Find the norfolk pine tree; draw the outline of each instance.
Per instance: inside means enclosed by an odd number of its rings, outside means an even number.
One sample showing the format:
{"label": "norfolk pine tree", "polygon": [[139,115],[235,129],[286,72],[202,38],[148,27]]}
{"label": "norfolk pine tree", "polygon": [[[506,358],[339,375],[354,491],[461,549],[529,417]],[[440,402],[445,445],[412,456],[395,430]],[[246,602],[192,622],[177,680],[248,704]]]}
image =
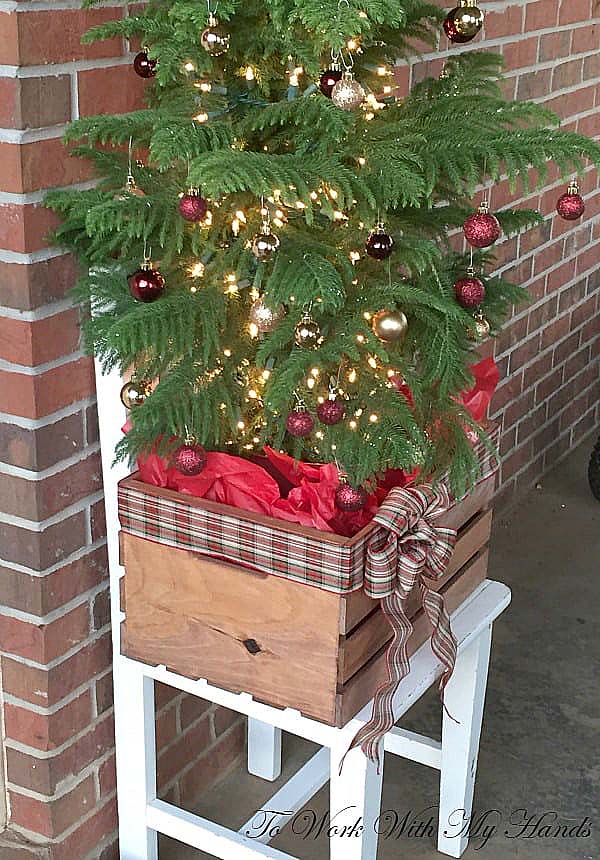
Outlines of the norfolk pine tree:
{"label": "norfolk pine tree", "polygon": [[[505,101],[501,91],[501,57],[477,51],[455,53],[440,79],[424,79],[405,99],[394,98],[393,66],[413,55],[415,42],[436,44],[444,11],[422,0],[218,0],[218,19],[230,47],[214,57],[199,42],[212,10],[198,0],[151,1],[140,12],[92,29],[84,39],[140,38],[157,73],[147,92],[147,108],[123,115],[91,117],[72,123],[65,140],[79,142],[73,154],[93,160],[99,180],[94,189],[51,192],[46,203],[64,217],[54,241],[76,252],[82,266],[77,296],[89,310],[84,325],[87,346],[99,356],[105,368],[134,369],[137,382],[152,381],[151,392],[133,412],[132,428],[119,447],[118,456],[132,458],[157,446],[164,454],[189,434],[207,449],[246,455],[268,444],[308,461],[338,463],[353,486],[363,485],[389,469],[420,467],[427,476],[449,469],[453,489],[460,494],[478,475],[467,431],[476,428],[457,395],[472,384],[474,314],[457,303],[453,286],[470,265],[468,254],[454,252],[448,237],[473,212],[476,187],[508,177],[513,186],[544,185],[549,161],[555,161],[564,177],[583,171],[588,160],[600,163],[600,148],[586,137],[559,129],[557,117],[536,103]],[[522,289],[493,274],[493,249],[475,251],[473,262],[487,291],[480,310],[496,332],[512,307],[527,297]],[[319,90],[319,75],[339,56],[368,94],[362,107],[344,111]],[[317,420],[310,436],[295,439],[286,430],[286,417],[300,405],[313,415],[328,393],[343,405],[344,418],[332,427]],[[155,302],[139,302],[131,295],[127,279],[150,253],[167,286]],[[373,316],[382,309],[403,312],[409,324],[404,338],[395,343],[380,340],[373,331]],[[181,193],[196,186],[210,211],[200,223],[188,223],[177,211]],[[365,254],[365,240],[380,221],[394,240],[393,254],[383,262]],[[543,220],[535,211],[509,209],[496,213],[505,234],[515,233]],[[270,259],[258,260],[250,246],[267,218],[281,244]],[[256,300],[281,315],[270,332],[259,332],[249,317]],[[316,349],[296,345],[296,327],[308,315],[321,336]],[[134,183],[124,190],[129,154]],[[402,378],[413,395],[410,399],[393,383]]]}

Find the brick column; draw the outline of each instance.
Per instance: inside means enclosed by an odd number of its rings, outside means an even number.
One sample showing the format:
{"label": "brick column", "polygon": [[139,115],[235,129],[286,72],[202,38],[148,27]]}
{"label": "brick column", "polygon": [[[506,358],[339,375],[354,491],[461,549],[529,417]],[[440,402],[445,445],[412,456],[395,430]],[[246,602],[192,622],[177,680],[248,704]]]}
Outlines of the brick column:
{"label": "brick column", "polygon": [[[68,157],[60,139],[68,122],[80,116],[139,108],[144,84],[131,70],[129,47],[118,40],[82,47],[79,38],[90,26],[123,15],[123,6],[81,11],[72,0],[20,0],[0,16],[0,658],[6,780],[0,776],[0,832],[6,804],[8,828],[0,838],[1,860],[115,860],[117,854],[110,631],[102,488],[92,361],[80,352],[78,314],[66,295],[75,278],[75,262],[59,249],[49,247],[45,237],[56,219],[40,205],[46,189],[91,182],[87,164]],[[163,793],[176,801],[189,802],[237,759],[244,743],[242,722],[164,688],[158,691],[159,774]]]}

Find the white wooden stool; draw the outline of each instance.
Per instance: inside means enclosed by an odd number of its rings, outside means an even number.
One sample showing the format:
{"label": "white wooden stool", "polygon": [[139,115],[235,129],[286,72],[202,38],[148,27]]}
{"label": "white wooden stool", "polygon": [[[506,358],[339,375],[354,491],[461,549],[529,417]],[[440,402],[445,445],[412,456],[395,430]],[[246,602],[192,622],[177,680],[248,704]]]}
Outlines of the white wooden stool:
{"label": "white wooden stool", "polygon": [[[341,775],[339,765],[358,729],[370,719],[371,703],[341,730],[305,717],[291,709],[281,710],[255,701],[248,693],[237,694],[172,673],[163,666],[153,667],[130,659],[120,654],[120,624],[124,617],[120,607],[120,580],[124,572],[119,560],[118,481],[127,475],[127,467],[113,464],[113,453],[120,436],[124,417],[119,398],[122,381],[117,371],[103,376],[99,365],[96,371],[111,585],[111,612],[113,632],[116,746],[120,852],[121,860],[158,860],[158,836],[159,832],[224,860],[298,860],[268,844],[281,828],[330,780],[330,812],[339,832],[352,828],[352,836],[331,836],[330,860],[376,860],[383,771],[379,772],[358,748],[347,755]],[[156,773],[154,687],[156,680],[248,716],[248,771],[266,780],[276,780],[281,772],[281,730],[315,742],[323,748],[286,783],[263,808],[287,813],[270,819],[269,831],[258,838],[254,816],[236,832],[157,799]],[[460,647],[454,673],[446,689],[446,706],[453,719],[443,714],[442,743],[395,727],[385,738],[385,751],[441,770],[440,787],[438,849],[449,856],[460,857],[468,843],[468,829],[463,824],[470,818],[484,704],[493,623],[509,604],[511,596],[508,587],[486,579],[452,616],[452,626]],[[394,700],[394,713],[397,721],[441,675],[442,667],[426,642],[411,659],[411,673],[401,682]]]}

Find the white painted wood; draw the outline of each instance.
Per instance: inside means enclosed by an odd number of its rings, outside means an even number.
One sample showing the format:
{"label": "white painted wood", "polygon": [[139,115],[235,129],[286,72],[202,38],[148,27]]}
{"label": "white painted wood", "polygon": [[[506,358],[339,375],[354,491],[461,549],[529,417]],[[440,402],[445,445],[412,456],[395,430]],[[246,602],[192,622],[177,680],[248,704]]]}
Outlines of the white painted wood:
{"label": "white painted wood", "polygon": [[286,860],[298,860],[286,853],[235,832],[191,813],[159,800],[155,800],[147,806],[146,819],[149,826],[160,832],[186,844],[199,849],[223,860]]}
{"label": "white painted wood", "polygon": [[442,746],[440,742],[422,735],[400,728],[394,728],[386,735],[384,743],[385,751],[439,770],[441,766],[441,752]]}
{"label": "white painted wood", "polygon": [[154,681],[145,676],[136,662],[119,657],[118,701],[119,719],[116,725],[116,735],[120,860],[158,860],[157,832],[146,825],[146,804],[156,799],[155,709],[154,704]]}
{"label": "white painted wood", "polygon": [[460,858],[468,843],[468,826],[472,812],[473,797],[488,673],[492,628],[490,623],[478,637],[459,653],[453,675],[446,689],[445,702],[449,713],[444,713],[442,729],[442,759],[440,787],[438,850],[452,857]]}
{"label": "white painted wood", "polygon": [[269,781],[275,781],[281,774],[281,752],[282,734],[281,729],[251,717],[248,720],[248,770],[250,774]]}
{"label": "white painted wood", "polygon": [[[380,813],[383,778],[383,761],[379,774],[375,764],[365,757],[361,749],[354,749],[347,753],[348,745],[340,731],[338,742],[331,750],[330,793],[330,830],[329,834],[330,852],[330,860],[376,860],[378,840],[377,832],[377,823]],[[339,772],[343,760],[343,771]]]}
{"label": "white painted wood", "polygon": [[322,748],[274,795],[240,828],[239,833],[267,844],[289,823],[294,814],[300,810],[329,780],[330,756],[328,749]]}

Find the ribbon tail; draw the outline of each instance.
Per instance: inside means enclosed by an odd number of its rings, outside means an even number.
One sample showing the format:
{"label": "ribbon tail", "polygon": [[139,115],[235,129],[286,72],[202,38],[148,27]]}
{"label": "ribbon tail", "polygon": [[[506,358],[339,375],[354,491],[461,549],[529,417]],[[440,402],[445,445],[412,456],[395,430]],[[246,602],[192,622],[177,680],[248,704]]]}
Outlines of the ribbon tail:
{"label": "ribbon tail", "polygon": [[393,703],[394,696],[401,681],[410,671],[407,647],[413,627],[404,610],[404,601],[397,590],[381,601],[382,610],[395,635],[386,653],[387,678],[375,694],[371,719],[356,734],[347,752],[359,746],[367,757],[376,764],[379,773],[381,760],[380,749],[385,734],[390,731],[394,724]]}
{"label": "ribbon tail", "polygon": [[423,606],[432,628],[431,646],[434,653],[444,667],[439,689],[442,702],[444,698],[444,691],[453,673],[457,655],[457,640],[452,630],[449,616],[442,595],[432,590],[423,584]]}

